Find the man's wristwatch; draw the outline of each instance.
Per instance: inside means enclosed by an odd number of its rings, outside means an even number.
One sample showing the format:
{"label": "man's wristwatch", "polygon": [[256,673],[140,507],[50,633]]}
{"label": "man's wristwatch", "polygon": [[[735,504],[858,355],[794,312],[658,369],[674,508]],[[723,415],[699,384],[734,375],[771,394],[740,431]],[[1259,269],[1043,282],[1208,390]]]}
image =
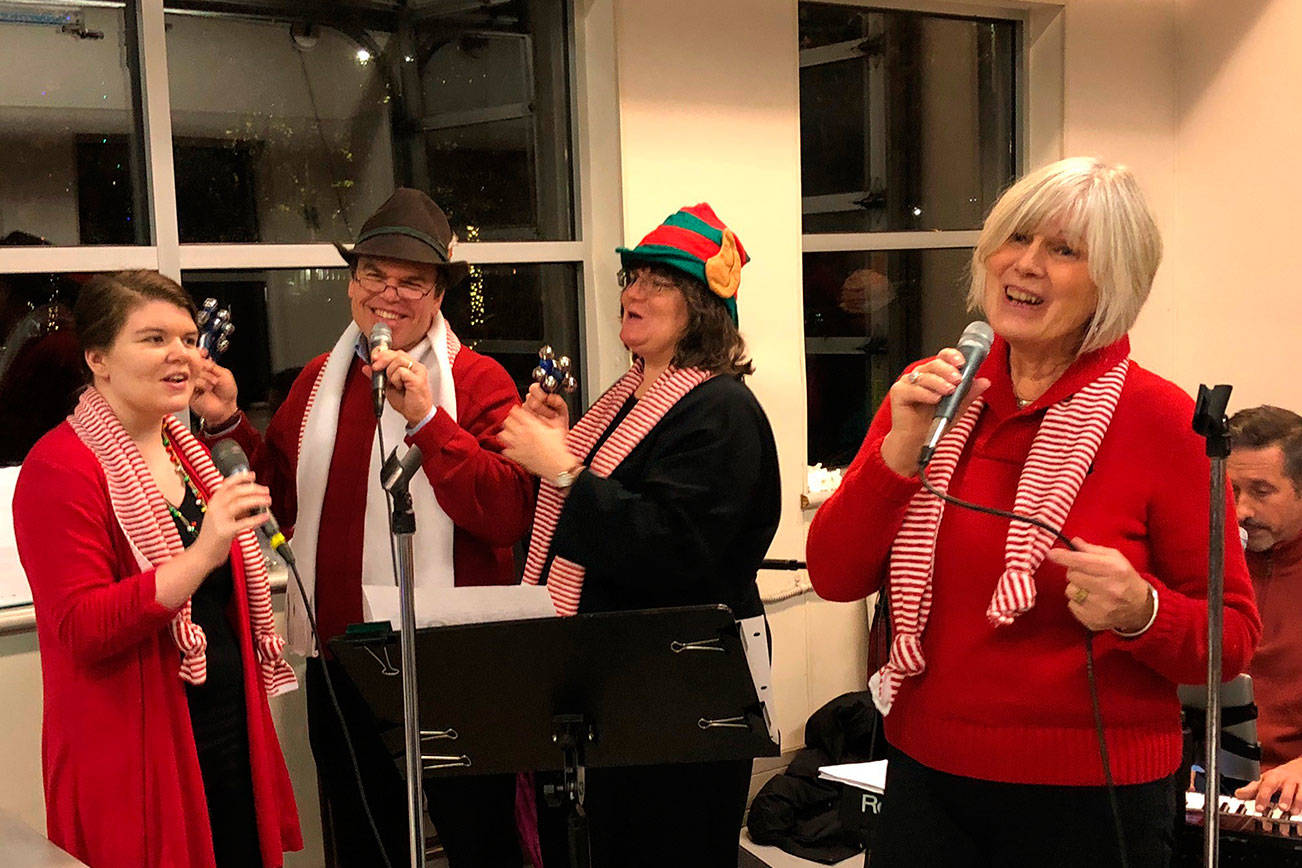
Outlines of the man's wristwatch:
{"label": "man's wristwatch", "polygon": [[552,482],[555,487],[561,490],[565,490],[572,486],[578,477],[586,468],[582,463],[578,463],[570,468],[562,471],[558,474]]}

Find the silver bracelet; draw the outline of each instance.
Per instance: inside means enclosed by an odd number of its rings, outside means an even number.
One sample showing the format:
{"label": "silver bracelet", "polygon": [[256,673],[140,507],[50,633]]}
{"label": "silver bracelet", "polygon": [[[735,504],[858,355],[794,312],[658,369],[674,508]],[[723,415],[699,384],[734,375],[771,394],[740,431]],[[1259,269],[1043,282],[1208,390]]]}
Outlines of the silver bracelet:
{"label": "silver bracelet", "polygon": [[1157,616],[1159,605],[1159,598],[1156,588],[1151,584],[1149,584],[1149,593],[1152,603],[1152,613],[1146,624],[1138,630],[1133,632],[1124,632],[1113,628],[1111,631],[1120,637],[1130,639],[1139,637],[1149,630],[1155,622]]}

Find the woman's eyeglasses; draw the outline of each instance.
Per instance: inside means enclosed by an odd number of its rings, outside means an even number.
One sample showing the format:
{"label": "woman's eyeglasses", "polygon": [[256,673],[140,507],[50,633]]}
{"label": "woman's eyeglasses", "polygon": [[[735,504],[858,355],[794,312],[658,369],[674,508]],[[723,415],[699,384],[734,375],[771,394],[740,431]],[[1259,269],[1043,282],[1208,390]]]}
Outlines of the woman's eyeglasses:
{"label": "woman's eyeglasses", "polygon": [[661,292],[679,288],[673,280],[657,274],[649,268],[642,267],[633,269],[622,269],[617,272],[617,283],[621,289],[627,289],[640,279],[644,288],[652,292]]}

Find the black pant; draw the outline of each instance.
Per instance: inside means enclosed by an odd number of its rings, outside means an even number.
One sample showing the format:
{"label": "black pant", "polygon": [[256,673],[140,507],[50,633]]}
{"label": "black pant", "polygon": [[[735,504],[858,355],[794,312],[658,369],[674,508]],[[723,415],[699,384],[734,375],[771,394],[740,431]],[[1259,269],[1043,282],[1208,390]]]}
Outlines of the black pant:
{"label": "black pant", "polygon": [[[452,868],[520,868],[523,862],[514,820],[515,778],[511,774],[428,779],[423,784],[429,812]],[[381,864],[374,835],[364,813],[353,768],[324,681],[321,659],[315,658],[307,660],[307,697],[309,736],[317,768],[327,866],[331,868],[375,868]],[[383,741],[368,707],[337,663],[331,660],[329,670],[357,756],[367,799],[391,864],[396,868],[409,863],[406,786],[404,777]]]}
{"label": "black pant", "polygon": [[[1120,865],[1116,833],[1106,788],[1009,784],[956,776],[932,770],[894,749],[890,750],[884,805],[865,864],[874,868],[928,868],[976,868],[982,866],[1016,868],[1108,868]],[[1129,865],[1133,868],[1166,868],[1173,856],[1175,815],[1181,790],[1175,775],[1149,783],[1115,787]]]}
{"label": "black pant", "polygon": [[[592,868],[734,868],[738,863],[739,836],[751,774],[750,760],[587,770],[585,804],[591,843]],[[566,809],[543,808],[540,802],[540,832],[545,868],[566,868],[570,864],[566,838]]]}

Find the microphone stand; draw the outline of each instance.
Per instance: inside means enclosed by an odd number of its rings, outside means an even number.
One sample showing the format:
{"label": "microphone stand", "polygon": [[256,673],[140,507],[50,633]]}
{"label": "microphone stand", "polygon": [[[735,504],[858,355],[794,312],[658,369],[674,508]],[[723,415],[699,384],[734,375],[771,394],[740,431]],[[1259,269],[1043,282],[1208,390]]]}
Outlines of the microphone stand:
{"label": "microphone stand", "polygon": [[1219,758],[1221,727],[1221,701],[1224,575],[1225,520],[1225,461],[1231,451],[1226,410],[1232,386],[1228,385],[1200,386],[1193,421],[1193,429],[1207,440],[1206,453],[1210,460],[1209,546],[1208,555],[1208,660],[1206,689],[1204,819],[1204,866],[1215,868],[1219,862]]}
{"label": "microphone stand", "polygon": [[412,446],[400,460],[395,447],[381,469],[381,485],[393,498],[390,525],[396,557],[401,624],[400,647],[405,743],[405,762],[408,804],[410,868],[425,868],[425,856],[421,784],[423,772],[418,707],[415,649],[414,572],[413,538],[416,528],[408,482],[420,467],[422,455],[418,447]]}

